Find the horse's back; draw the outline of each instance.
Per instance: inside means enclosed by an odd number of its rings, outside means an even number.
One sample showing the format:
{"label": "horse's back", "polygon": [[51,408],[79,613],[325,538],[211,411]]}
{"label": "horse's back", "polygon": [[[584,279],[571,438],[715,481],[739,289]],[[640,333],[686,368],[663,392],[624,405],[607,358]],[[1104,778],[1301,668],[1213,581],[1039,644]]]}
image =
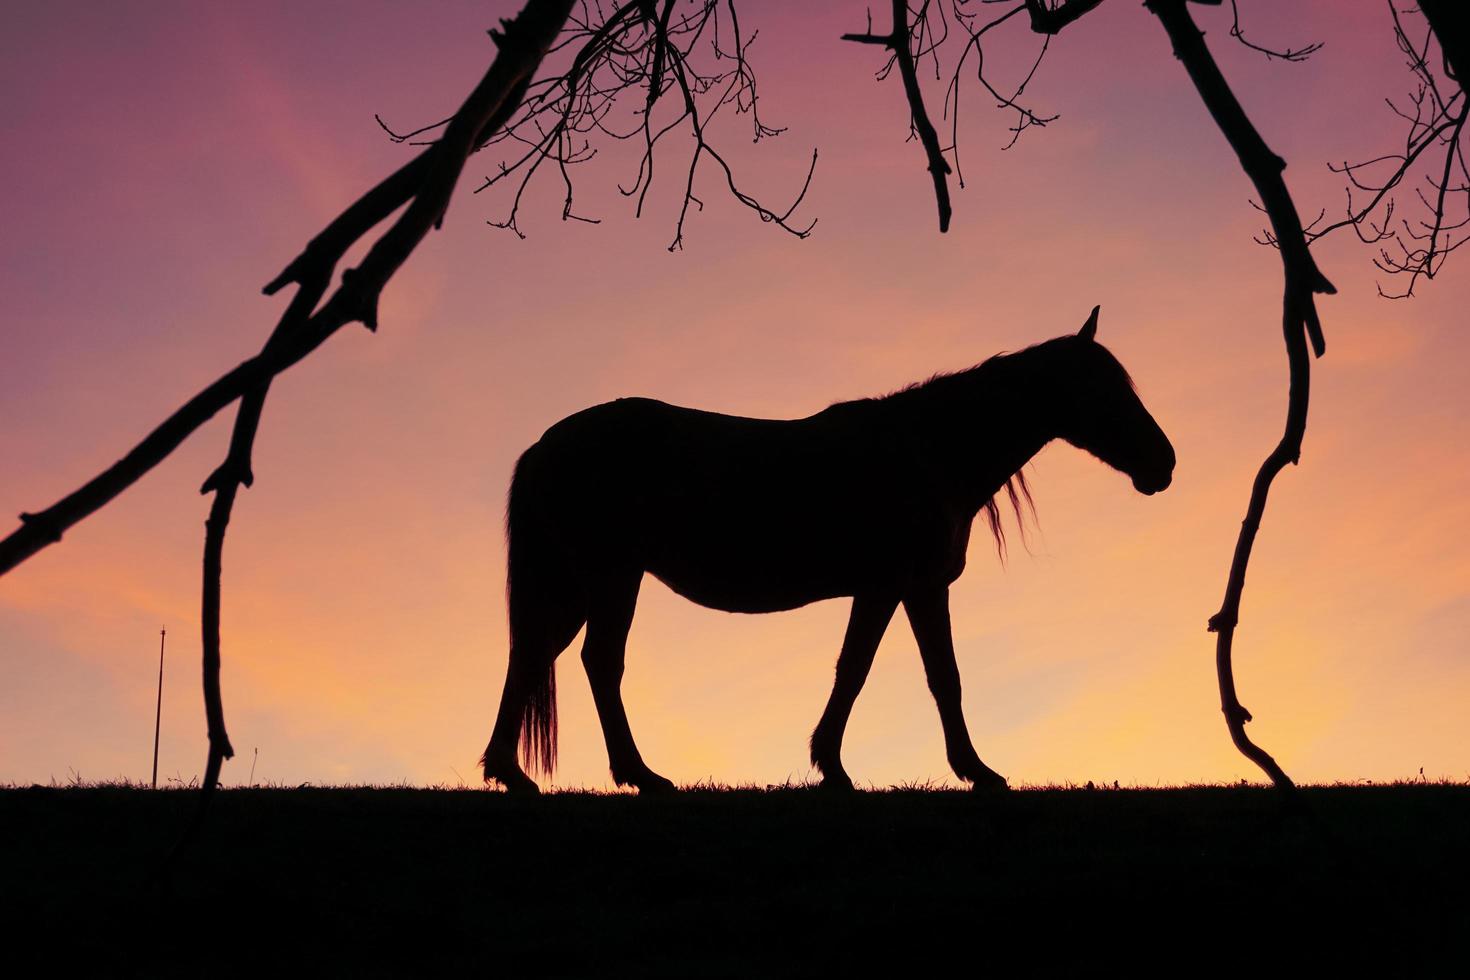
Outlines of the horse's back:
{"label": "horse's back", "polygon": [[792,608],[817,599],[852,593],[862,578],[894,572],[896,548],[915,534],[916,504],[912,469],[902,457],[905,445],[862,407],[840,406],[801,420],[773,420],[724,415],[641,398],[626,398],[585,409],[553,425],[522,459],[512,494],[535,494],[562,539],[588,562],[636,565],[700,604],[743,612]]}
{"label": "horse's back", "polygon": [[647,398],[623,398],[580,411],[553,425],[524,456],[516,479],[538,483],[538,490],[595,513],[609,508],[626,516],[629,508],[679,511],[683,505],[730,508],[740,499],[754,506],[779,491],[793,502],[818,490],[836,470],[853,468],[863,455],[849,434],[827,430],[812,419],[780,420],[740,417],[682,407]]}

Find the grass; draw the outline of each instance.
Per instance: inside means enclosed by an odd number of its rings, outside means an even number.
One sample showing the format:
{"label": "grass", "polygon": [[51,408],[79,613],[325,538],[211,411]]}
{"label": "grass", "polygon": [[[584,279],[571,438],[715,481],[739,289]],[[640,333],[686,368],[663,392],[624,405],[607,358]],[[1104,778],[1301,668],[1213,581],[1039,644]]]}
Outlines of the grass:
{"label": "grass", "polygon": [[531,800],[472,790],[393,788],[226,789],[218,795],[205,835],[164,875],[159,868],[195,802],[187,790],[150,792],[127,784],[0,789],[0,920],[14,935],[1,950],[10,963],[145,975],[280,971],[334,975],[425,975],[459,967],[500,976],[824,976],[854,966],[901,965],[906,975],[927,975],[956,955],[970,974],[998,956],[1027,973],[1078,975],[1112,964],[1132,972],[1231,973],[1285,960],[1314,969],[1381,962],[1403,976],[1465,963],[1470,932],[1470,785],[1417,784],[1307,787],[1302,810],[1286,808],[1272,791],[1255,787],[1023,790],[997,796],[908,788],[835,798],[805,788],[725,789],[703,786],[667,799],[563,792]]}

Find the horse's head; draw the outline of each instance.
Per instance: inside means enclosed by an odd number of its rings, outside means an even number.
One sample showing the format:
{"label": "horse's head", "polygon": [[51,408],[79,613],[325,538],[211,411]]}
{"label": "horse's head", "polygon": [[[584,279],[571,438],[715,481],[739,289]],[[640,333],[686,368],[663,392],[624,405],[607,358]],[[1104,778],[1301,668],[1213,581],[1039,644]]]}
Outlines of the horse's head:
{"label": "horse's head", "polygon": [[1170,486],[1176,459],[1172,444],[1138,397],[1128,373],[1111,353],[1095,340],[1099,308],[1095,307],[1079,334],[1054,341],[1064,353],[1067,377],[1059,398],[1058,436],[1131,477],[1138,492],[1154,494]]}

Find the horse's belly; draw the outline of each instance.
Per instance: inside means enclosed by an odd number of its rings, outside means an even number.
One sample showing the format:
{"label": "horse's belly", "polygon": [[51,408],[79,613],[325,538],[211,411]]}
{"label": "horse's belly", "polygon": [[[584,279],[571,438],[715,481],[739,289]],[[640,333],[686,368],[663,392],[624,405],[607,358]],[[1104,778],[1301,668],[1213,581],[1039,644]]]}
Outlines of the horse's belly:
{"label": "horse's belly", "polygon": [[736,612],[773,612],[797,608],[817,601],[895,586],[907,562],[870,527],[866,535],[816,520],[804,524],[758,528],[737,526],[674,537],[649,555],[648,570],[680,595],[707,607]]}
{"label": "horse's belly", "polygon": [[765,613],[791,610],[818,601],[852,593],[838,586],[823,586],[814,582],[793,589],[789,584],[760,579],[736,579],[726,575],[682,574],[680,570],[649,569],[651,573],[676,593],[702,606],[729,612],[746,613]]}
{"label": "horse's belly", "polygon": [[759,579],[737,579],[724,575],[687,575],[676,571],[649,569],[651,573],[676,593],[702,606],[729,612],[746,613],[766,613],[792,610],[818,601],[852,593],[839,586],[831,585],[824,587],[816,582],[804,583],[802,587],[793,588],[788,584]]}

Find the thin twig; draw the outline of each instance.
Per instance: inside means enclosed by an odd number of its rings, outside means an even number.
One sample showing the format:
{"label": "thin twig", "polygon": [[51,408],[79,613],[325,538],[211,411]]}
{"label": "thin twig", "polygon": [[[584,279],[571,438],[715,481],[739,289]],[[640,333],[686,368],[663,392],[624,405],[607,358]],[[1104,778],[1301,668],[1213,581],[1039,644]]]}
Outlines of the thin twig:
{"label": "thin twig", "polygon": [[1296,49],[1291,48],[1275,49],[1256,44],[1246,38],[1240,26],[1237,0],[1230,0],[1232,12],[1232,24],[1229,34],[1246,47],[1262,54],[1269,60],[1278,59],[1290,62],[1303,62],[1323,47],[1322,42],[1313,42]]}
{"label": "thin twig", "polygon": [[[1407,123],[1402,151],[1328,167],[1347,180],[1345,217],[1324,226],[1308,225],[1306,238],[1310,244],[1342,228],[1351,227],[1362,243],[1379,246],[1373,265],[1390,276],[1407,276],[1407,283],[1401,291],[1389,292],[1378,284],[1379,295],[1396,300],[1412,296],[1421,278],[1434,279],[1449,255],[1464,245],[1470,236],[1453,234],[1470,223],[1470,172],[1465,163],[1462,138],[1470,107],[1452,64],[1455,57],[1470,58],[1463,35],[1470,28],[1463,5],[1428,2],[1419,5],[1428,22],[1421,42],[1411,39],[1398,7],[1390,0],[1388,6],[1395,42],[1416,82],[1406,101],[1385,100],[1391,112]],[[1431,150],[1443,154],[1437,166],[1429,162],[1413,190],[1424,216],[1408,220],[1391,193],[1405,185],[1419,162],[1432,158]],[[1438,38],[1443,56],[1444,85],[1429,62],[1432,42]],[[1268,233],[1257,239],[1274,246],[1274,237]],[[1355,199],[1355,192],[1369,194],[1366,204]],[[1432,202],[1424,193],[1425,185],[1433,190]]]}

